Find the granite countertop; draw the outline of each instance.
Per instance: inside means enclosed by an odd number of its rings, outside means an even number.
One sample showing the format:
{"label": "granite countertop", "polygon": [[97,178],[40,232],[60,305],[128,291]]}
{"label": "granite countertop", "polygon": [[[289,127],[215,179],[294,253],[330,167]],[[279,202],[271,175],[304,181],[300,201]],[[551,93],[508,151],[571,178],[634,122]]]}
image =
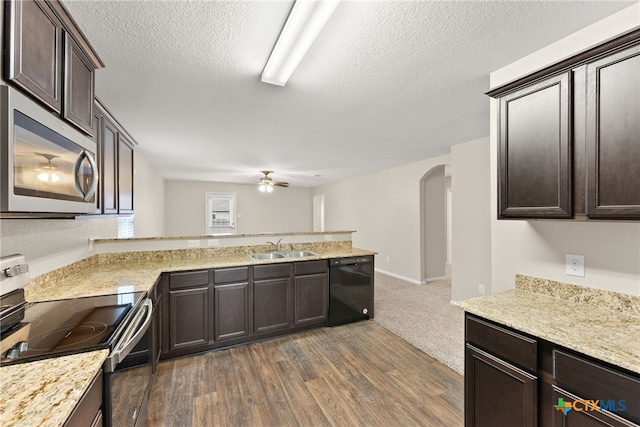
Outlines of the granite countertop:
{"label": "granite countertop", "polygon": [[466,311],[507,326],[631,371],[640,374],[640,297],[555,282],[518,275],[515,289],[490,296],[470,299],[456,303]]}
{"label": "granite countertop", "polygon": [[[32,280],[30,285],[25,288],[25,299],[31,302],[123,293],[151,290],[162,272],[168,272],[262,264],[269,264],[298,261],[305,261],[354,256],[375,255],[372,251],[343,246],[337,244],[313,244],[305,248],[319,255],[301,258],[284,258],[272,260],[254,261],[248,257],[247,253],[252,251],[254,247],[240,247],[220,248],[215,250],[203,249],[166,251],[126,252],[94,255],[93,257],[57,270]],[[270,251],[267,246],[263,251]]]}
{"label": "granite countertop", "polygon": [[[253,261],[248,257],[247,252],[269,251],[268,247],[237,247],[210,249],[128,252],[99,254],[33,279],[25,289],[25,300],[32,302],[151,290],[162,273],[166,272],[325,259],[342,257],[375,255],[375,252],[351,247],[339,242],[310,244],[303,249],[314,251],[318,256],[259,261]],[[108,349],[95,352],[85,353],[7,366],[0,368],[0,382],[5,390],[17,390],[9,399],[7,393],[0,401],[0,425],[62,425],[69,416],[107,357]]]}
{"label": "granite countertop", "polygon": [[3,395],[0,401],[0,425],[7,427],[12,426],[62,426],[71,414],[95,376],[101,368],[108,355],[108,349],[37,361],[0,367],[0,383],[3,389]]}

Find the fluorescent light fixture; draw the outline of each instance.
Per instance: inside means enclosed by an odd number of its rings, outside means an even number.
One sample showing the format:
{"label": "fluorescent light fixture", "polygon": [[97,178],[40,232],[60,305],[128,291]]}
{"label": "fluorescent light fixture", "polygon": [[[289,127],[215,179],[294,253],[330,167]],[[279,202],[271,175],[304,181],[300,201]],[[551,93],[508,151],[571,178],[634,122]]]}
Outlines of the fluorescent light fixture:
{"label": "fluorescent light fixture", "polygon": [[261,76],[262,82],[268,83],[280,86],[284,86],[299,63],[337,6],[340,0],[296,0]]}

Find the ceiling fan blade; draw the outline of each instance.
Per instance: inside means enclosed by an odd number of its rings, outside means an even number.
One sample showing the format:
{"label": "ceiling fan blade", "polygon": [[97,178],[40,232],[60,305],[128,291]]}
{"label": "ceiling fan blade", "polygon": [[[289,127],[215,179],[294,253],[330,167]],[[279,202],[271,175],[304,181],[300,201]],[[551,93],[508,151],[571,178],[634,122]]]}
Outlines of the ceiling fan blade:
{"label": "ceiling fan blade", "polygon": [[276,186],[285,187],[289,187],[289,183],[287,182],[274,182],[273,185]]}

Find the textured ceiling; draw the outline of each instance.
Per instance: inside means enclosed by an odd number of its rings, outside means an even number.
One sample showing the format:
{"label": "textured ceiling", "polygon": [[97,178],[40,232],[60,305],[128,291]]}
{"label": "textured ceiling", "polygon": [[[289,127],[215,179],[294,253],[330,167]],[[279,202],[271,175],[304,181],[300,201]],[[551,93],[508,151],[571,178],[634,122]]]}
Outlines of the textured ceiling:
{"label": "textured ceiling", "polygon": [[96,74],[96,93],[138,142],[137,151],[163,178],[247,183],[259,181],[260,170],[274,170],[273,180],[286,180],[297,186],[314,186],[447,153],[451,145],[489,135],[488,74],[557,40],[632,4],[628,2],[506,1],[342,1],[284,88],[260,83],[260,74],[290,10],[292,1],[97,1],[63,0],[66,6],[107,66]]}

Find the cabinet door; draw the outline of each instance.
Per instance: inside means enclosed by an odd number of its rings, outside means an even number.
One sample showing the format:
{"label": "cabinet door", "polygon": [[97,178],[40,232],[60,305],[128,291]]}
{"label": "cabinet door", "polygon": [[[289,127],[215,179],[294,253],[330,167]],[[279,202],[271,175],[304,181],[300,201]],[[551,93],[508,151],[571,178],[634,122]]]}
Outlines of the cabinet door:
{"label": "cabinet door", "polygon": [[477,427],[513,426],[532,427],[537,426],[537,378],[511,365],[506,362],[467,344],[465,356],[465,425]]}
{"label": "cabinet door", "polygon": [[8,41],[8,63],[5,68],[7,79],[25,89],[57,112],[61,112],[62,97],[61,90],[62,80],[61,76],[62,64],[62,25],[48,5],[42,1],[23,1],[13,0],[6,3],[8,7],[9,24],[7,30],[9,36]]}
{"label": "cabinet door", "polygon": [[118,213],[117,184],[117,159],[118,135],[116,130],[112,123],[103,118],[102,133],[101,162],[101,178],[100,185],[102,200],[102,212],[106,214]]}
{"label": "cabinet door", "polygon": [[295,277],[295,284],[294,293],[295,297],[294,312],[294,323],[296,326],[308,323],[323,322],[327,317],[328,289],[327,273]]}
{"label": "cabinet door", "polygon": [[92,139],[96,144],[96,164],[98,165],[100,177],[96,191],[96,214],[102,214],[102,183],[103,179],[102,174],[103,174],[102,157],[102,115],[98,111],[94,109],[92,125]]}
{"label": "cabinet door", "polygon": [[214,340],[218,341],[246,336],[250,335],[249,310],[249,282],[238,283],[219,285],[214,285]]}
{"label": "cabinet door", "polygon": [[570,106],[570,72],[548,79],[500,98],[500,116],[498,218],[568,218],[572,216],[572,188]]}
{"label": "cabinet door", "polygon": [[586,215],[592,218],[631,218],[640,219],[640,168],[637,163],[640,158],[640,46],[635,46],[587,65],[587,110],[586,127],[587,149],[587,196]]}
{"label": "cabinet door", "polygon": [[[622,418],[610,412],[597,409],[585,402],[580,398],[560,388],[553,386],[553,427],[638,427],[638,425]],[[561,408],[566,402],[572,405],[563,410]],[[550,403],[549,410],[552,406]],[[593,403],[593,400],[588,401]]]}
{"label": "cabinet door", "polygon": [[209,287],[200,287],[198,288],[186,289],[169,292],[169,323],[170,327],[169,342],[169,351],[177,350],[190,347],[195,347],[208,344],[209,340]]}
{"label": "cabinet door", "polygon": [[290,277],[285,278],[254,281],[254,319],[255,325],[254,330],[256,333],[289,328],[292,324],[291,305],[291,293],[292,283]]}
{"label": "cabinet door", "polygon": [[93,117],[94,93],[94,66],[81,49],[69,34],[65,32],[65,45],[64,100],[63,117],[90,135],[93,131],[92,123]]}
{"label": "cabinet door", "polygon": [[134,210],[133,165],[134,157],[133,150],[130,144],[123,134],[119,134],[118,141],[118,213],[132,213]]}

